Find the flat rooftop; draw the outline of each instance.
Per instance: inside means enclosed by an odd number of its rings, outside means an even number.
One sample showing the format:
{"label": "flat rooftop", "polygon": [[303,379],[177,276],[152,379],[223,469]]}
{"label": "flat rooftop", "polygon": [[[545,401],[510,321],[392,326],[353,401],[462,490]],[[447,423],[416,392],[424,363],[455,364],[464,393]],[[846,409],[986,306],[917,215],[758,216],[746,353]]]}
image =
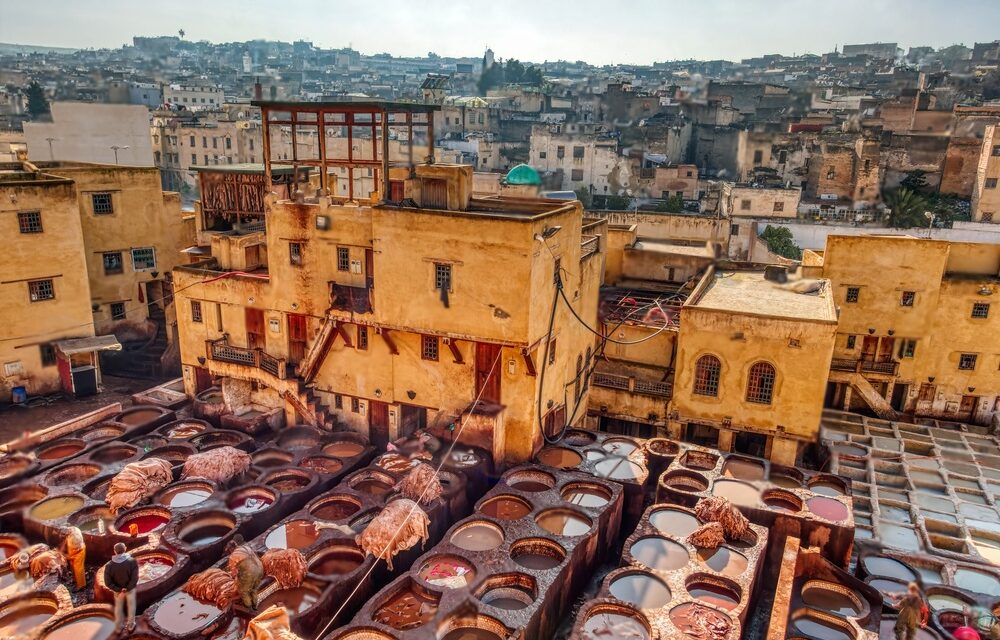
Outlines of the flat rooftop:
{"label": "flat rooftop", "polygon": [[335,111],[339,109],[350,110],[367,110],[395,112],[430,113],[441,109],[438,105],[421,103],[383,100],[367,97],[354,97],[346,96],[336,99],[317,101],[284,101],[252,100],[251,105],[270,110],[331,110]]}
{"label": "flat rooftop", "polygon": [[783,285],[765,280],[763,271],[738,271],[727,270],[715,272],[700,296],[692,299],[691,305],[700,308],[782,318],[809,320],[825,322],[836,322],[836,315],[830,292],[830,282],[822,279],[820,291],[811,293],[799,293],[791,287],[795,282]]}
{"label": "flat rooftop", "polygon": [[712,259],[714,257],[714,251],[703,243],[698,245],[689,245],[675,244],[665,240],[642,238],[633,244],[631,250],[644,251],[673,255],[679,255]]}

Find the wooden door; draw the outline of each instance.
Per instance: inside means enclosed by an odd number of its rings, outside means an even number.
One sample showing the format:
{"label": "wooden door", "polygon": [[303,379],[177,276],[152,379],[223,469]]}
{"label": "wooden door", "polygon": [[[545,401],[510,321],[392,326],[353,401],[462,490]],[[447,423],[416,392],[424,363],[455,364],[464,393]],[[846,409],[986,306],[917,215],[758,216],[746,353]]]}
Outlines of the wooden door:
{"label": "wooden door", "polygon": [[375,446],[378,450],[383,450],[388,445],[389,437],[388,405],[380,401],[371,400],[368,407],[369,411],[370,443]]}
{"label": "wooden door", "polygon": [[259,348],[264,350],[266,346],[264,319],[263,310],[247,308],[245,310],[245,321],[247,336],[247,347],[251,349]]}
{"label": "wooden door", "polygon": [[959,410],[960,416],[963,420],[971,421],[975,414],[978,405],[979,397],[972,395],[963,395],[962,398]]}
{"label": "wooden door", "polygon": [[882,337],[879,343],[878,352],[878,362],[890,362],[892,359],[895,340],[891,337]]}
{"label": "wooden door", "polygon": [[873,362],[875,358],[879,339],[875,336],[864,336],[861,359],[868,362]]}
{"label": "wooden door", "polygon": [[411,436],[416,430],[426,429],[427,412],[427,408],[409,405],[401,405],[401,421],[400,425],[399,436]]}
{"label": "wooden door", "polygon": [[448,197],[447,182],[442,179],[434,179],[426,178],[421,181],[421,204],[424,208],[435,209],[448,209]]}
{"label": "wooden door", "polygon": [[204,367],[194,367],[195,375],[195,380],[196,392],[200,393],[213,386],[213,380],[210,371]]}
{"label": "wooden door", "polygon": [[288,326],[288,359],[291,364],[296,364],[302,361],[305,356],[307,341],[307,321],[306,316],[297,314],[288,314],[287,318]]}
{"label": "wooden door", "polygon": [[493,344],[476,342],[475,366],[476,374],[476,395],[484,402],[495,404],[500,404],[501,394],[501,368],[503,363],[499,361],[501,346]]}

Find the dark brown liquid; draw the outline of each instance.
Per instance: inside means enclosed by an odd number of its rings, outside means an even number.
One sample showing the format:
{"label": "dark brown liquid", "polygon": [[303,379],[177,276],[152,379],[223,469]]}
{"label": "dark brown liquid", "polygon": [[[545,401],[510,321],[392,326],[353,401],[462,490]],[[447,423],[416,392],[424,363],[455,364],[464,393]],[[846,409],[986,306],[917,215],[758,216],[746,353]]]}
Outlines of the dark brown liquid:
{"label": "dark brown liquid", "polygon": [[392,486],[379,480],[369,479],[355,482],[350,485],[355,490],[377,497],[382,497],[392,490]]}
{"label": "dark brown liquid", "polygon": [[187,439],[204,431],[204,426],[197,424],[183,424],[172,428],[167,431],[167,437],[171,439]]}
{"label": "dark brown liquid", "polygon": [[[163,600],[153,616],[153,621],[163,629],[178,635],[186,635],[209,625],[219,618],[224,613],[213,604],[201,601],[188,594],[178,591],[168,596]],[[64,640],[82,640],[78,637],[68,637]]]}
{"label": "dark brown liquid", "polygon": [[688,593],[694,598],[704,603],[713,605],[726,610],[731,610],[738,606],[739,601],[735,594],[725,588],[709,583],[696,583],[687,587]]}
{"label": "dark brown liquid", "polygon": [[813,586],[802,592],[802,600],[805,604],[818,609],[832,612],[842,616],[857,616],[862,610],[849,595],[839,591],[818,586]]}
{"label": "dark brown liquid", "polygon": [[722,469],[724,477],[754,481],[763,479],[764,475],[764,465],[751,461],[734,458],[728,458],[723,465]]}
{"label": "dark brown liquid", "polygon": [[649,537],[638,540],[631,546],[630,551],[636,561],[650,568],[665,571],[677,570],[689,563],[690,557],[687,548],[676,542],[661,537]]}
{"label": "dark brown liquid", "polygon": [[839,522],[847,519],[849,514],[846,506],[837,500],[829,497],[821,496],[817,496],[808,499],[806,502],[807,508],[813,513],[827,520],[834,522]]}
{"label": "dark brown liquid", "polygon": [[304,487],[309,483],[308,479],[299,477],[286,477],[280,476],[277,478],[266,483],[269,484],[268,485],[284,492],[288,492],[295,491]]}
{"label": "dark brown liquid", "polygon": [[0,543],[0,560],[5,560],[11,558],[19,553],[19,549],[16,545],[4,543]]}
{"label": "dark brown liquid", "polygon": [[649,517],[649,521],[651,525],[661,532],[678,537],[684,537],[695,531],[701,525],[695,516],[686,512],[673,509],[659,509],[651,513]]}
{"label": "dark brown liquid", "polygon": [[291,615],[299,614],[305,611],[317,602],[319,595],[315,590],[304,587],[296,587],[277,591],[262,599],[258,606],[259,611],[265,610],[270,606],[274,605],[282,607]]}
{"label": "dark brown liquid", "polygon": [[480,507],[479,511],[485,515],[502,520],[516,520],[525,517],[531,510],[530,506],[519,499],[501,496],[490,500],[486,502]]}
{"label": "dark brown liquid", "polygon": [[319,537],[319,532],[312,521],[301,520],[293,520],[277,527],[265,537],[265,546],[270,549],[305,549],[314,543]]}
{"label": "dark brown liquid", "polygon": [[41,604],[21,607],[14,610],[0,619],[0,637],[6,638],[23,634],[40,626],[55,614],[54,606]]}
{"label": "dark brown liquid", "polygon": [[365,448],[361,445],[353,442],[345,441],[338,441],[325,445],[322,450],[325,454],[345,458],[353,457],[362,453]]}
{"label": "dark brown liquid", "polygon": [[792,624],[792,628],[806,635],[819,640],[851,640],[852,636],[840,627],[829,622],[808,616],[795,620]]}
{"label": "dark brown liquid", "polygon": [[670,602],[671,598],[670,590],[663,581],[651,575],[635,573],[623,575],[613,580],[609,586],[609,592],[615,597],[622,601],[631,603],[642,609],[653,609],[661,607]]}
{"label": "dark brown liquid", "polygon": [[579,465],[582,461],[580,454],[570,449],[559,447],[545,447],[537,455],[538,462],[553,467],[563,469],[573,468]]}
{"label": "dark brown liquid", "polygon": [[362,565],[363,559],[359,553],[341,552],[328,552],[312,563],[309,568],[314,573],[318,575],[325,576],[344,575],[353,571]]}
{"label": "dark brown liquid", "polygon": [[518,553],[513,556],[514,561],[521,566],[530,569],[542,571],[551,569],[558,566],[562,563],[562,559],[553,555],[548,555],[541,553],[526,552],[524,553]]}
{"label": "dark brown liquid", "polygon": [[360,510],[360,506],[347,500],[339,500],[333,499],[328,501],[324,502],[313,510],[311,514],[320,519],[330,521],[336,521],[345,519],[355,514]]}
{"label": "dark brown liquid", "polygon": [[536,518],[536,523],[543,529],[553,534],[572,537],[585,535],[591,529],[591,522],[586,518],[570,511],[550,510],[541,513]]}
{"label": "dark brown liquid", "polygon": [[130,425],[134,425],[146,423],[159,417],[162,415],[159,411],[148,409],[146,410],[140,410],[126,413],[121,416],[120,421]]}
{"label": "dark brown liquid", "polygon": [[342,463],[337,460],[332,458],[315,457],[311,457],[302,461],[302,467],[319,473],[331,474],[339,472],[343,467]]}
{"label": "dark brown liquid", "polygon": [[670,620],[676,628],[688,637],[700,639],[719,638],[727,637],[732,628],[732,621],[724,614],[696,603],[686,603],[673,608],[669,614]]}
{"label": "dark brown liquid", "polygon": [[97,616],[91,616],[78,619],[65,625],[62,625],[46,634],[45,640],[106,640],[114,635],[114,620]]}
{"label": "dark brown liquid", "polygon": [[648,640],[650,636],[645,627],[637,620],[628,616],[610,613],[599,613],[588,617],[583,626],[584,638],[627,638],[631,640]]}
{"label": "dark brown liquid", "polygon": [[270,453],[272,454],[265,454],[253,459],[253,464],[256,466],[266,468],[277,467],[289,464],[292,458]]}
{"label": "dark brown liquid", "polygon": [[734,550],[726,546],[721,546],[715,549],[699,549],[697,553],[700,560],[710,567],[713,570],[724,575],[735,577],[741,575],[746,571],[748,564],[748,560],[745,556]]}
{"label": "dark brown liquid", "polygon": [[472,524],[461,529],[453,534],[451,538],[451,543],[460,548],[471,551],[486,551],[494,549],[500,546],[503,542],[503,535],[493,526],[485,524]]}
{"label": "dark brown liquid", "polygon": [[442,640],[502,640],[501,637],[487,630],[470,628],[464,629],[457,629],[450,632],[443,637]]}
{"label": "dark brown liquid", "polygon": [[75,454],[82,450],[85,445],[78,443],[69,443],[48,448],[39,453],[37,457],[41,460],[51,460],[64,458]]}
{"label": "dark brown liquid", "polygon": [[432,619],[438,608],[437,602],[414,591],[407,589],[392,596],[373,616],[376,621],[399,630],[413,629],[423,625]]}
{"label": "dark brown liquid", "polygon": [[552,486],[540,482],[528,480],[522,480],[509,485],[514,489],[526,492],[541,492],[549,490]]}

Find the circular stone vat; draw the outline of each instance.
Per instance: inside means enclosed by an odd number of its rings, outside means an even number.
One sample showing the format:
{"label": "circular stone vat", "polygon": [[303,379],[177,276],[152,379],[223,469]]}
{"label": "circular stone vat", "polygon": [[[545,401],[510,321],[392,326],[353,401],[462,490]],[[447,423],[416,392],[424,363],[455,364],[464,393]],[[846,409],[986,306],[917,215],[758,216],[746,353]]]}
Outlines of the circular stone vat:
{"label": "circular stone vat", "polygon": [[176,559],[172,554],[164,551],[152,551],[140,551],[133,555],[138,565],[138,584],[144,584],[161,578],[169,573],[175,565]]}
{"label": "circular stone vat", "polygon": [[322,451],[325,455],[335,456],[339,458],[348,458],[357,456],[364,452],[365,448],[363,445],[352,441],[342,440],[331,442],[323,446]]}
{"label": "circular stone vat", "polygon": [[865,573],[870,576],[887,577],[906,582],[917,580],[917,573],[910,566],[899,560],[881,555],[867,555],[860,559],[861,566]]}
{"label": "circular stone vat", "polygon": [[450,588],[460,588],[471,584],[474,580],[476,572],[473,566],[469,561],[454,555],[441,555],[431,557],[422,564],[417,572],[417,576],[424,581],[437,587]]}
{"label": "circular stone vat", "polygon": [[44,445],[37,450],[36,456],[39,460],[50,461],[62,459],[70,457],[79,453],[86,448],[87,444],[84,440],[73,438],[65,438],[50,444]]}
{"label": "circular stone vat", "polygon": [[15,459],[0,460],[0,480],[10,478],[22,473],[32,466],[34,462],[26,458],[13,458]]}
{"label": "circular stone vat", "polygon": [[78,511],[68,518],[69,523],[79,528],[82,532],[97,535],[102,535],[108,531],[111,527],[114,517],[109,508],[103,505],[84,508]]}
{"label": "circular stone vat", "polygon": [[842,442],[834,444],[831,448],[831,451],[840,454],[838,455],[859,458],[866,458],[868,455],[868,449],[861,445],[854,443],[849,443]]}
{"label": "circular stone vat", "polygon": [[84,496],[74,494],[45,499],[31,508],[28,513],[29,517],[41,521],[49,521],[61,519],[82,508],[86,501]]}
{"label": "circular stone vat", "polygon": [[765,505],[775,511],[787,513],[798,513],[802,508],[803,504],[801,499],[791,492],[780,489],[770,489],[764,491],[762,498]]}
{"label": "circular stone vat", "polygon": [[451,544],[464,550],[481,552],[495,549],[502,545],[504,540],[503,530],[494,523],[484,520],[474,520],[459,526],[450,537]]}
{"label": "circular stone vat", "polygon": [[343,494],[334,494],[336,495],[325,496],[315,500],[309,508],[309,513],[319,519],[327,521],[341,521],[354,515],[361,510],[361,502],[354,496]]}
{"label": "circular stone vat", "polygon": [[718,462],[718,456],[714,454],[702,451],[690,450],[683,454],[680,459],[681,464],[688,469],[701,470],[713,470],[716,466]]}
{"label": "circular stone vat", "polygon": [[840,480],[830,476],[817,476],[808,482],[808,489],[814,493],[821,495],[835,497],[847,494],[847,488]]}
{"label": "circular stone vat", "polygon": [[519,565],[525,568],[538,571],[544,571],[560,566],[566,557],[566,552],[558,543],[544,538],[526,538],[514,542],[510,549],[510,557]]}
{"label": "circular stone vat", "polygon": [[192,421],[185,420],[170,423],[159,429],[158,431],[170,439],[188,439],[205,432],[209,428],[208,424],[198,421]]}
{"label": "circular stone vat", "polygon": [[801,595],[803,603],[816,609],[829,612],[842,617],[861,617],[868,612],[868,606],[865,600],[852,590],[840,584],[819,580],[809,580],[802,586]]}
{"label": "circular stone vat", "polygon": [[283,493],[288,493],[301,490],[307,487],[311,482],[313,477],[309,472],[296,469],[286,469],[268,474],[262,483]]}
{"label": "circular stone vat", "polygon": [[656,455],[665,456],[676,456],[679,452],[679,445],[675,442],[666,438],[653,438],[646,441],[645,446],[648,451]]}
{"label": "circular stone vat", "polygon": [[144,459],[157,458],[166,460],[173,466],[182,465],[186,460],[197,452],[197,451],[192,445],[186,444],[173,444],[151,450],[141,457]]}
{"label": "circular stone vat", "polygon": [[[728,637],[734,625],[730,617],[723,613],[697,603],[685,603],[671,609],[669,613],[669,619],[678,630],[687,637],[701,639],[710,637]],[[714,634],[710,636],[705,632],[706,627],[712,628]]]}
{"label": "circular stone vat", "polygon": [[805,609],[792,615],[801,614],[794,618],[790,625],[793,634],[797,632],[809,637],[825,640],[854,640],[854,636],[849,626],[843,622],[836,622],[832,619],[822,618]]}
{"label": "circular stone vat", "polygon": [[596,442],[596,436],[594,433],[582,430],[575,429],[567,430],[563,440],[564,443],[572,447],[584,447]]}
{"label": "circular stone vat", "polygon": [[20,552],[20,551],[27,543],[22,537],[17,534],[6,534],[0,533],[0,563],[7,564],[4,562]]}
{"label": "circular stone vat", "polygon": [[131,426],[148,424],[162,417],[168,412],[160,407],[150,406],[136,406],[126,410],[114,417],[114,420]]}
{"label": "circular stone vat", "polygon": [[179,481],[161,490],[154,498],[155,503],[174,508],[185,508],[200,504],[209,499],[215,490],[215,486],[207,481],[195,480]]}
{"label": "circular stone vat", "polygon": [[749,562],[746,556],[732,548],[726,545],[722,545],[714,549],[698,549],[697,554],[699,559],[715,572],[722,574],[726,576],[735,577],[742,575],[747,569]]}
{"label": "circular stone vat", "polygon": [[693,471],[681,470],[676,470],[665,473],[661,480],[661,483],[674,490],[686,493],[699,493],[707,490],[709,485],[708,480],[702,475]]}
{"label": "circular stone vat", "polygon": [[320,531],[311,520],[292,520],[280,524],[270,531],[265,538],[264,544],[267,549],[294,549],[303,550],[309,547],[319,539]]}
{"label": "circular stone vat", "polygon": [[686,579],[685,588],[691,597],[703,604],[708,604],[727,611],[735,609],[740,603],[742,590],[735,582],[705,574],[696,574]]}
{"label": "circular stone vat", "polygon": [[248,436],[239,432],[222,430],[207,432],[190,438],[189,442],[200,451],[203,451],[223,446],[237,446],[246,440]]}
{"label": "circular stone vat", "polygon": [[641,613],[632,608],[614,603],[599,602],[593,605],[586,614],[582,628],[583,638],[627,638],[631,640],[650,640],[652,633],[650,626]]}
{"label": "circular stone vat", "polygon": [[503,640],[511,635],[510,631],[496,619],[481,614],[477,615],[465,615],[459,614],[446,620],[439,629],[437,637],[441,640]]}
{"label": "circular stone vat", "polygon": [[47,624],[41,635],[42,640],[107,640],[115,636],[115,626],[113,613],[103,608],[85,606],[70,611],[59,618]]}
{"label": "circular stone vat", "polygon": [[623,456],[627,456],[640,447],[637,442],[627,438],[608,438],[602,443],[601,448],[613,455]]}
{"label": "circular stone vat", "polygon": [[160,601],[151,617],[152,624],[167,635],[174,637],[188,635],[210,627],[215,624],[224,616],[224,612],[213,604],[199,600],[188,594],[177,590]]}
{"label": "circular stone vat", "polygon": [[701,524],[695,516],[689,512],[673,508],[663,508],[651,512],[649,516],[649,523],[659,531],[666,534],[681,538],[685,537],[699,528]]}
{"label": "circular stone vat", "polygon": [[581,513],[567,509],[556,508],[542,511],[535,518],[536,524],[544,530],[555,535],[571,537],[577,537],[587,534],[592,526],[592,521]]}
{"label": "circular stone vat", "polygon": [[377,499],[382,498],[393,489],[395,482],[393,477],[384,473],[370,469],[364,469],[352,475],[347,481],[347,485],[358,492],[365,493]]}
{"label": "circular stone vat", "polygon": [[532,511],[532,507],[527,501],[514,495],[498,495],[484,502],[479,506],[478,511],[487,516],[500,520],[517,520],[526,516]]}
{"label": "circular stone vat", "polygon": [[235,513],[248,514],[258,513],[267,509],[277,501],[277,496],[274,490],[263,486],[245,486],[229,492],[225,502],[226,506]]}
{"label": "circular stone vat", "polygon": [[75,433],[75,436],[88,442],[96,442],[118,438],[125,434],[127,428],[122,425],[111,423],[100,423]]}
{"label": "circular stone vat", "polygon": [[314,449],[319,447],[322,434],[318,430],[308,427],[291,427],[283,430],[282,431],[276,442],[277,447],[283,450],[301,450]]}
{"label": "circular stone vat", "polygon": [[259,595],[258,611],[263,611],[272,606],[277,606],[285,609],[289,616],[293,618],[303,613],[316,604],[321,596],[321,590],[314,584],[305,581],[301,586],[284,589],[277,588],[277,583],[271,583],[270,588],[265,587]]}
{"label": "circular stone vat", "polygon": [[763,480],[765,473],[765,469],[764,464],[758,461],[746,458],[735,456],[730,456],[725,459],[722,468],[722,475],[727,478],[750,481],[756,481]]}
{"label": "circular stone vat", "polygon": [[403,631],[418,628],[431,621],[437,612],[440,594],[428,590],[411,580],[407,580],[398,588],[383,598],[372,616],[373,620],[387,626]]}
{"label": "circular stone vat", "polygon": [[536,456],[536,460],[540,463],[552,467],[562,469],[572,469],[578,466],[583,460],[582,456],[574,450],[562,447],[545,447],[540,450]]}
{"label": "circular stone vat", "polygon": [[274,448],[268,448],[257,451],[251,455],[253,465],[264,469],[289,465],[294,459],[293,454]]}
{"label": "circular stone vat", "polygon": [[802,474],[790,469],[783,469],[779,471],[772,468],[771,472],[769,476],[769,481],[776,486],[787,489],[802,489]]}
{"label": "circular stone vat", "polygon": [[612,492],[604,486],[595,483],[575,482],[566,485],[562,490],[561,495],[562,499],[567,502],[574,505],[589,508],[600,508],[608,504],[611,500],[613,496]]}
{"label": "circular stone vat", "polygon": [[760,493],[758,489],[752,485],[741,481],[725,479],[719,479],[714,482],[712,489],[712,495],[726,498],[735,505],[748,506],[757,506],[760,502]]}
{"label": "circular stone vat", "polygon": [[973,569],[963,568],[956,568],[954,576],[954,582],[957,587],[976,593],[992,596],[1000,596],[1000,582],[995,575],[986,572]]}
{"label": "circular stone vat", "polygon": [[85,484],[82,488],[82,492],[86,495],[95,500],[104,501],[113,476],[108,476],[95,479]]}
{"label": "circular stone vat", "polygon": [[127,512],[118,517],[114,525],[116,530],[129,536],[134,526],[136,535],[142,535],[158,531],[167,525],[171,519],[171,512],[166,507],[144,506]]}
{"label": "circular stone vat", "polygon": [[504,479],[510,488],[520,491],[532,493],[542,492],[551,489],[555,486],[555,478],[550,474],[542,471],[531,469],[522,469],[507,474]]}
{"label": "circular stone vat", "polygon": [[608,586],[608,590],[611,595],[621,601],[629,603],[641,609],[656,609],[664,606],[670,602],[672,596],[667,584],[659,578],[651,574],[644,572],[633,571],[620,574],[611,580]]}
{"label": "circular stone vat", "polygon": [[300,463],[301,467],[320,474],[333,474],[337,473],[343,469],[343,463],[336,457],[321,455],[305,457]]}
{"label": "circular stone vat", "polygon": [[185,543],[194,547],[200,547],[209,545],[229,535],[236,528],[237,520],[232,514],[221,511],[207,511],[205,512],[196,512],[186,519],[184,523],[179,526],[176,533],[178,539]]}
{"label": "circular stone vat", "polygon": [[0,606],[0,637],[7,638],[29,633],[50,620],[58,611],[58,602],[52,594],[41,592],[32,592],[6,599]]}
{"label": "circular stone vat", "polygon": [[525,609],[533,604],[537,596],[537,582],[532,576],[522,573],[508,573],[494,576],[485,581],[477,596],[482,603],[501,610],[512,611]]}
{"label": "circular stone vat", "polygon": [[102,467],[96,464],[78,463],[67,465],[52,471],[46,477],[45,484],[54,487],[77,486],[101,472]]}
{"label": "circular stone vat", "polygon": [[163,437],[155,435],[146,435],[131,441],[132,444],[140,449],[144,453],[148,452],[154,449],[164,446],[168,444],[168,440]]}
{"label": "circular stone vat", "polygon": [[117,443],[104,446],[90,454],[90,459],[95,462],[106,465],[121,462],[137,455],[140,450],[136,445],[121,443]]}
{"label": "circular stone vat", "polygon": [[338,640],[397,640],[392,636],[388,635],[383,632],[374,629],[366,628],[355,628],[354,630],[347,632],[342,635],[338,636]]}
{"label": "circular stone vat", "polygon": [[351,573],[363,564],[365,559],[365,553],[352,544],[336,543],[322,548],[311,556],[308,563],[308,570],[312,573],[322,577],[329,577],[345,575]]}
{"label": "circular stone vat", "polygon": [[809,511],[816,515],[832,522],[840,522],[848,519],[849,513],[847,507],[839,501],[831,497],[823,496],[816,496],[806,500],[806,506]]}
{"label": "circular stone vat", "polygon": [[939,587],[932,591],[928,590],[927,597],[927,603],[932,612],[937,612],[949,610],[960,611],[975,604],[972,600],[967,598],[956,591],[942,591]]}
{"label": "circular stone vat", "polygon": [[690,560],[690,555],[687,548],[677,542],[658,536],[639,538],[631,545],[629,552],[635,561],[651,569],[663,571],[672,571],[686,566]]}
{"label": "circular stone vat", "polygon": [[622,456],[609,455],[595,463],[595,473],[598,477],[616,480],[636,480],[642,477],[644,470],[642,466]]}
{"label": "circular stone vat", "polygon": [[586,460],[593,462],[600,460],[604,458],[608,455],[607,452],[602,449],[594,449],[585,449],[583,453]]}

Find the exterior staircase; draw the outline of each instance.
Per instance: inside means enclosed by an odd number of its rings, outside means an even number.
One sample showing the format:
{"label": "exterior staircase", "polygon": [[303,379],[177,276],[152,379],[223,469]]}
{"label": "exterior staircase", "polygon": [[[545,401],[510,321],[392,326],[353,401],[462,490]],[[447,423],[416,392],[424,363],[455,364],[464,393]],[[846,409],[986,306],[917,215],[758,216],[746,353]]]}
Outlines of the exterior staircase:
{"label": "exterior staircase", "polygon": [[871,410],[880,418],[886,420],[898,420],[900,415],[889,403],[871,384],[864,376],[856,372],[840,371],[835,369],[830,371],[829,382],[849,384],[853,391],[862,397]]}
{"label": "exterior staircase", "polygon": [[102,367],[108,374],[130,377],[148,379],[157,379],[162,377],[161,359],[168,347],[167,326],[164,310],[157,306],[150,306],[149,318],[156,326],[156,332],[151,340],[123,343],[123,350],[119,352],[111,352],[102,354]]}

